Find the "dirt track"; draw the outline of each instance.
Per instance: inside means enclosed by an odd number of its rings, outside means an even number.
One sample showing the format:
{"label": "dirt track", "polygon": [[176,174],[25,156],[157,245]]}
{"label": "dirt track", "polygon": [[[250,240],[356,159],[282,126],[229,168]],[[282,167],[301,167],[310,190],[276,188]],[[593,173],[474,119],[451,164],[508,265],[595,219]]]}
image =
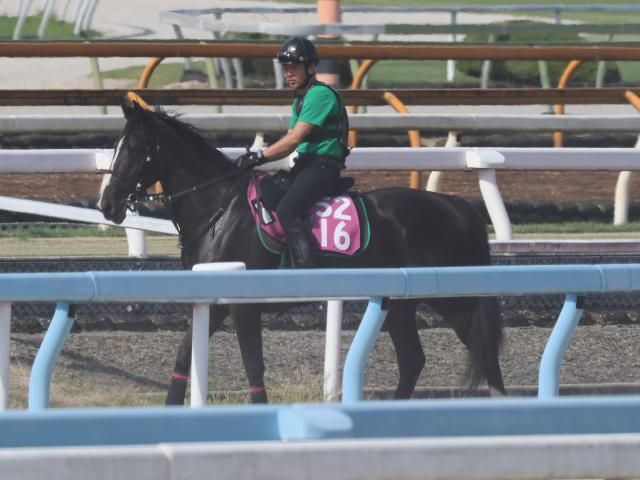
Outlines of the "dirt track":
{"label": "dirt track", "polygon": [[[66,343],[56,370],[55,381],[63,386],[53,390],[52,401],[56,405],[103,404],[105,399],[139,393],[157,393],[154,402],[162,401],[172,368],[175,349],[182,335],[178,332],[144,333],[112,332],[72,334]],[[562,384],[601,384],[605,389],[612,383],[635,384],[636,391],[640,390],[640,357],[637,346],[640,342],[640,330],[635,326],[612,325],[608,326],[594,325],[579,327],[564,360],[561,378]],[[315,382],[321,392],[324,349],[324,333],[319,331],[287,332],[265,330],[264,339],[268,386]],[[427,363],[417,388],[444,387],[459,387],[463,382],[465,352],[449,328],[421,330]],[[550,332],[548,328],[524,327],[507,329],[502,364],[506,385],[518,393],[517,387],[536,385],[540,357]],[[213,390],[245,390],[247,386],[234,333],[217,332],[211,343],[210,385]],[[394,354],[387,334],[382,334],[366,370],[366,388],[391,389],[395,384],[397,372]],[[41,339],[40,335],[13,335],[12,346],[14,372],[26,373]],[[343,359],[352,336],[354,332],[344,332],[343,337]],[[86,396],[87,389],[99,394]]]}
{"label": "dirt track", "polygon": [[[164,393],[182,332],[137,333],[73,333],[66,344],[56,371],[63,384],[59,392],[69,391],[69,386],[95,383],[107,392],[126,392]],[[632,383],[640,387],[640,361],[637,351],[640,333],[635,325],[593,325],[579,328],[566,358],[561,377],[563,384],[586,383]],[[572,172],[500,172],[498,178],[505,200],[573,202],[611,202],[617,172],[576,173]],[[321,385],[324,334],[320,331],[284,332],[266,330],[264,338],[268,385],[293,382],[298,377],[313,378]],[[31,198],[66,199],[94,199],[100,179],[97,175],[54,175],[38,176],[8,175],[0,178],[0,194]],[[550,332],[546,327],[508,328],[502,363],[507,387],[536,385],[540,356]],[[419,387],[454,387],[461,384],[464,370],[464,351],[449,329],[431,328],[421,331],[428,364],[419,382]],[[220,331],[213,339],[212,384],[214,389],[239,390],[247,388],[234,334]],[[380,341],[367,369],[367,385],[371,388],[390,388],[395,384],[396,364],[390,343],[385,333]],[[41,335],[12,335],[12,371],[15,376],[26,375],[41,339]],[[457,172],[445,174],[442,191],[473,198],[480,197],[474,173]],[[407,184],[408,173],[377,172],[376,175],[356,174],[357,186],[361,191],[386,186]],[[66,405],[78,404],[77,399],[63,393],[57,400],[55,390],[53,400]],[[640,180],[637,175],[631,191],[640,191]],[[345,332],[344,345],[348,345],[352,332]],[[80,401],[100,404],[101,398]]]}

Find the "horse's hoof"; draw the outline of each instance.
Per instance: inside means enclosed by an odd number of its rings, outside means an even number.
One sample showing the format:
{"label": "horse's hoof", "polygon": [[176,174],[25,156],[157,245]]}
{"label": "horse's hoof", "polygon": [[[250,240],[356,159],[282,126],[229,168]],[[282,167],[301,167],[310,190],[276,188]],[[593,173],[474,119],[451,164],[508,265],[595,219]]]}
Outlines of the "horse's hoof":
{"label": "horse's hoof", "polygon": [[266,395],[266,390],[262,389],[264,390],[253,392],[251,392],[251,403],[254,404],[264,404],[268,403],[267,394]]}

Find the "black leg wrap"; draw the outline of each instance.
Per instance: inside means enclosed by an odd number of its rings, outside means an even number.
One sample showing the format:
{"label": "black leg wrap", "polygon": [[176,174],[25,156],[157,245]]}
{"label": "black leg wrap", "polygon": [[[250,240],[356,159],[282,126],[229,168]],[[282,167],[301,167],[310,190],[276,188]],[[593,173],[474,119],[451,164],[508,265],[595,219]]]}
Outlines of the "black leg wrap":
{"label": "black leg wrap", "polygon": [[268,403],[267,394],[265,389],[259,391],[251,392],[250,396],[252,405],[253,404],[264,404]]}
{"label": "black leg wrap", "polygon": [[187,378],[172,378],[165,402],[165,405],[184,405],[185,401],[186,392],[187,386]]}

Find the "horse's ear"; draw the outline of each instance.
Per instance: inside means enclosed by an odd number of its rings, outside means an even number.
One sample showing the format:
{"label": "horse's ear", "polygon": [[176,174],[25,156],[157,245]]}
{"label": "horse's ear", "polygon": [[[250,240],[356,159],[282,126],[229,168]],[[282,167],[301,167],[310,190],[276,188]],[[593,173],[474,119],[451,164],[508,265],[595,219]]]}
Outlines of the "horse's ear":
{"label": "horse's ear", "polygon": [[132,114],[140,111],[145,110],[151,111],[151,108],[140,96],[133,92],[128,92],[121,100],[121,105],[123,112],[124,116],[128,119]]}

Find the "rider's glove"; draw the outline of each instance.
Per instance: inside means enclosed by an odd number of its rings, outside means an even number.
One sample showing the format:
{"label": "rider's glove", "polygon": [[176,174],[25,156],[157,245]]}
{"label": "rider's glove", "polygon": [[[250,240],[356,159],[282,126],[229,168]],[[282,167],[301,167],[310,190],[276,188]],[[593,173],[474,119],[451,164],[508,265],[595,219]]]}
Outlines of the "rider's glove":
{"label": "rider's glove", "polygon": [[256,152],[249,151],[236,159],[236,164],[241,168],[246,168],[258,166],[263,164],[267,161],[261,149]]}

